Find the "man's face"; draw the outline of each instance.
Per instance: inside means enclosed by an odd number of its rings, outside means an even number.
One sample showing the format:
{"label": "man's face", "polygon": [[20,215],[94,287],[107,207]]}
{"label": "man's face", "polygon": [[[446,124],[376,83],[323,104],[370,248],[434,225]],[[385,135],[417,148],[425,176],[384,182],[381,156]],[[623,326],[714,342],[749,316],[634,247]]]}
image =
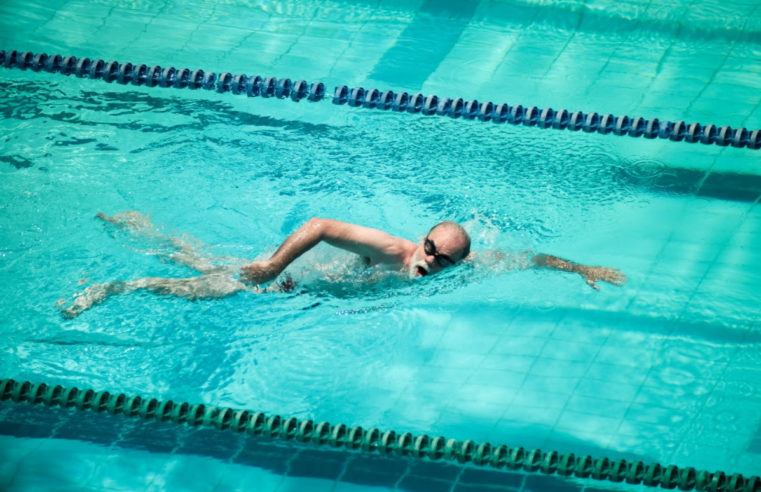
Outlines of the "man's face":
{"label": "man's face", "polygon": [[449,227],[443,225],[433,229],[428,235],[423,238],[418,246],[411,264],[409,273],[411,278],[424,276],[436,273],[444,268],[452,266],[462,259],[461,257],[464,249],[464,241],[461,235],[455,230]]}

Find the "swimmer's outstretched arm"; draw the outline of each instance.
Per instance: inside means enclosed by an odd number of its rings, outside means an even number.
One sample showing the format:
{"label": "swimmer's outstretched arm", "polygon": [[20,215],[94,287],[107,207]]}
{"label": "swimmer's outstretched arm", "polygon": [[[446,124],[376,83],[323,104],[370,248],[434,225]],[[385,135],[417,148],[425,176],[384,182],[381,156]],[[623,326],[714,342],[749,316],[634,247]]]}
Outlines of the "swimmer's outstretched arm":
{"label": "swimmer's outstretched arm", "polygon": [[627,280],[625,275],[616,268],[611,268],[599,266],[588,266],[579,264],[574,262],[550,255],[544,254],[537,254],[531,258],[535,266],[565,271],[580,274],[585,280],[588,285],[598,291],[599,289],[595,282],[599,281],[603,281],[620,286]]}
{"label": "swimmer's outstretched arm", "polygon": [[415,244],[408,240],[392,236],[379,230],[330,219],[312,218],[286,239],[269,260],[251,262],[241,268],[241,280],[254,284],[267,282],[277,277],[290,263],[323,240],[331,245],[357,254],[365,258],[368,264],[384,263],[403,264],[411,248],[415,249]]}

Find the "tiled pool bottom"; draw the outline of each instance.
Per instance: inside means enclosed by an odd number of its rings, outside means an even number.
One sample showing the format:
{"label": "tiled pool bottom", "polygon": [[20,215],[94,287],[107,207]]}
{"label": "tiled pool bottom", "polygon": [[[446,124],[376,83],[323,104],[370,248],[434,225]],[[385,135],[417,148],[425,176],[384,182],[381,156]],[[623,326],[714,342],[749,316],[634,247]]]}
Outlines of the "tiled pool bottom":
{"label": "tiled pool bottom", "polygon": [[449,463],[346,451],[163,422],[138,420],[118,415],[39,406],[23,403],[2,402],[0,406],[0,489],[8,491],[38,490],[43,485],[58,484],[57,490],[151,490],[155,490],[360,491],[402,490],[416,492],[538,491],[589,492],[611,490],[650,490],[645,487],[509,471],[503,471]]}

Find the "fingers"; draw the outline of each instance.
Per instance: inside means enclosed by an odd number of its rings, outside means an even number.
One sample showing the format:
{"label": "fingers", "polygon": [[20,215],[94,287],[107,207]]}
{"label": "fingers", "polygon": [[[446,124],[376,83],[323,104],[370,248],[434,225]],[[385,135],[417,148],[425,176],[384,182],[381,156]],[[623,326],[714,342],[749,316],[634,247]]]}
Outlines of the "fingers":
{"label": "fingers", "polygon": [[619,273],[616,273],[616,274],[612,276],[610,280],[608,280],[609,282],[614,284],[620,286],[627,281],[627,277],[623,274]]}
{"label": "fingers", "polygon": [[622,286],[627,280],[626,275],[623,274],[616,268],[599,267],[596,271],[588,273],[585,277],[586,283],[591,287],[598,291],[601,289],[594,283],[597,281],[604,281],[617,286]]}
{"label": "fingers", "polygon": [[621,276],[622,275],[612,275],[608,276],[604,277],[606,278],[600,279],[615,285],[621,286],[623,281],[626,279]]}
{"label": "fingers", "polygon": [[597,280],[601,280],[615,285],[620,286],[628,280],[625,274],[622,274],[618,268],[605,268],[598,277]]}

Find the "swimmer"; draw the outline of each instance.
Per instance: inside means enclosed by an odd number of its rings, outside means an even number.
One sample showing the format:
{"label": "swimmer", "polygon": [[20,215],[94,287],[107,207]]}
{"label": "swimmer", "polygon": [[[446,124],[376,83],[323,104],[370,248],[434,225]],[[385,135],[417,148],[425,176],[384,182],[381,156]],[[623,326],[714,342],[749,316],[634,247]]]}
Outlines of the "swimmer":
{"label": "swimmer", "polygon": [[[269,281],[281,274],[291,262],[323,240],[331,245],[360,255],[366,265],[385,264],[396,266],[407,272],[411,278],[427,276],[453,266],[472,256],[470,252],[471,239],[465,229],[455,222],[447,221],[435,225],[419,243],[393,236],[379,230],[329,219],[313,218],[289,237],[268,260],[251,262],[241,268],[241,279],[252,284],[257,284]],[[598,266],[587,266],[547,254],[532,255],[530,266],[553,269],[580,274],[591,288],[599,289],[595,282],[604,281],[620,286],[627,279],[618,269]]]}
{"label": "swimmer", "polygon": [[[123,212],[110,217],[99,212],[98,218],[123,229],[170,245],[174,252],[166,256],[169,260],[197,271],[200,275],[187,278],[170,278],[148,277],[136,280],[93,285],[76,295],[72,305],[61,310],[64,317],[73,318],[113,295],[145,290],[161,295],[171,295],[191,300],[226,297],[243,291],[255,292],[292,291],[296,284],[286,275],[284,280],[264,288],[260,286],[277,278],[297,258],[321,242],[360,255],[366,266],[387,265],[407,273],[410,278],[428,276],[472,258],[470,251],[470,237],[463,227],[452,221],[441,222],[429,230],[419,243],[393,236],[379,230],[330,219],[312,218],[286,239],[269,259],[249,263],[241,266],[216,264],[226,259],[204,257],[187,241],[164,235],[157,231],[148,217],[136,212]],[[554,269],[580,274],[591,288],[599,290],[596,282],[603,281],[620,286],[627,279],[618,269],[596,266],[586,266],[547,254],[538,254],[531,257],[529,266]],[[242,261],[231,261],[240,265]]]}

